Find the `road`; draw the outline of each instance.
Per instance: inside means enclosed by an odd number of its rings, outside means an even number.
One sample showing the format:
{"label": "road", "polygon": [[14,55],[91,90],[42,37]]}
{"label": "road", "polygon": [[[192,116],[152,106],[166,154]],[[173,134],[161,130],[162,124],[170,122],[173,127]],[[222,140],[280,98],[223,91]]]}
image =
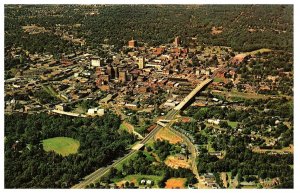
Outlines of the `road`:
{"label": "road", "polygon": [[120,159],[119,159],[116,161],[111,165],[105,168],[101,168],[97,170],[91,174],[85,177],[83,181],[80,182],[80,183],[73,186],[72,189],[80,189],[84,188],[88,185],[92,183],[94,183],[107,173],[110,169],[114,167],[118,164],[125,160],[125,159],[129,157],[138,151],[139,150],[131,150],[130,152]]}
{"label": "road", "polygon": [[[197,155],[197,151],[195,146],[190,140],[187,136],[174,129],[170,127],[170,130],[178,135],[182,138],[184,139],[184,140],[187,144],[189,150],[191,154],[191,158],[190,158],[192,161],[192,171],[196,177],[198,181],[198,186],[200,182],[200,177],[197,167],[197,160],[196,162]],[[199,190],[199,187],[198,188]]]}
{"label": "road", "polygon": [[213,81],[213,79],[209,79],[209,78],[205,80],[204,81],[197,85],[197,87],[190,92],[174,109],[177,110],[182,110],[182,108],[184,108],[189,101],[204,87]]}
{"label": "road", "polygon": [[[135,149],[133,149],[127,154],[123,157],[119,159],[111,165],[103,169],[101,168],[97,170],[91,174],[85,177],[83,181],[82,181],[78,184],[72,187],[72,189],[84,188],[88,185],[96,182],[103,176],[113,167],[120,163],[133,154],[145,145],[163,126],[157,124],[155,128],[138,144],[142,144]],[[173,109],[168,112],[166,116],[161,119],[169,120],[173,120],[176,115],[183,106],[185,106],[188,101],[198,92],[206,85],[210,83],[213,79],[207,79],[196,87],[180,104]],[[198,172],[196,164],[196,153],[194,148],[191,148],[191,151],[192,155],[195,154],[195,158],[192,163],[193,167],[193,171],[195,174],[198,180],[198,182],[200,178]],[[173,123],[169,123],[165,126],[169,126]],[[192,143],[191,147],[194,147]]]}
{"label": "road", "polygon": [[[83,181],[80,182],[80,183],[73,186],[72,189],[80,189],[84,188],[88,185],[96,182],[108,172],[109,170],[125,160],[125,159],[129,157],[138,151],[139,149],[134,149],[136,150],[132,150],[127,154],[110,165],[105,168],[101,168],[97,170],[91,174],[85,177]],[[159,125],[158,125],[139,143],[141,144],[145,144],[163,127]],[[173,119],[178,112],[178,111],[174,110],[169,111],[169,112],[165,117],[165,119]]]}

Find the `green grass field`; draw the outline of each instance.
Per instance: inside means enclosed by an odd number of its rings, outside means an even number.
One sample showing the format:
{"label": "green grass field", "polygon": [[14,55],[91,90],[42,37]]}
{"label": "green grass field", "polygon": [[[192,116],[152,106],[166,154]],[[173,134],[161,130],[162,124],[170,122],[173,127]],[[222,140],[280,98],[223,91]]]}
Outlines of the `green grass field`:
{"label": "green grass field", "polygon": [[143,152],[144,154],[147,158],[146,159],[152,162],[156,161],[155,160],[155,158],[151,155],[149,154],[151,153],[149,153],[145,151]]}
{"label": "green grass field", "polygon": [[119,128],[119,129],[127,131],[127,127],[122,123]]}
{"label": "green grass field", "polygon": [[246,54],[249,55],[247,54],[254,55],[260,53],[267,53],[273,51],[271,49],[264,48],[256,50],[249,52],[244,53]]}
{"label": "green grass field", "polygon": [[215,77],[213,81],[216,82],[223,82],[223,79],[221,78],[216,77],[216,79]]}
{"label": "green grass field", "polygon": [[137,152],[134,153],[119,163],[114,167],[118,170],[122,170],[123,165],[128,163],[129,161],[129,160],[133,159],[137,156]]}
{"label": "green grass field", "polygon": [[143,179],[150,180],[154,181],[154,185],[153,188],[158,188],[158,182],[162,180],[163,176],[149,175],[129,175],[127,176],[122,179],[112,179],[112,181],[114,181],[116,183],[124,180],[125,181],[130,181],[128,182],[134,181],[136,186],[139,186],[144,187],[143,185],[139,185],[139,182]]}
{"label": "green grass field", "polygon": [[54,137],[56,138],[52,138],[46,139],[42,141],[44,150],[48,152],[49,151],[53,151],[57,153],[63,155],[61,156],[66,156],[70,154],[76,154],[80,145],[80,142],[74,139],[66,137]]}
{"label": "green grass field", "polygon": [[238,122],[227,121],[229,126],[233,127],[231,128],[236,128],[238,123]]}
{"label": "green grass field", "polygon": [[49,86],[42,85],[42,88],[50,95],[56,98],[57,98],[63,102],[67,102],[67,100],[59,95],[52,87],[53,86],[47,85]]}

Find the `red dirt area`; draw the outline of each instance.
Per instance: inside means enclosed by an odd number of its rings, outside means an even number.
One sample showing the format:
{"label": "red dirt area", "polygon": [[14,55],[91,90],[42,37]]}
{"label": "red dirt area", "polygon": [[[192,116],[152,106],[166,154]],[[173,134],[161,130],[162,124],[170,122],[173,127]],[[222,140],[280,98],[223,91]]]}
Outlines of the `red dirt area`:
{"label": "red dirt area", "polygon": [[237,54],[239,55],[234,56],[232,60],[234,62],[238,63],[242,62],[245,57],[246,57],[246,54]]}
{"label": "red dirt area", "polygon": [[152,125],[146,130],[149,132],[151,132],[156,126],[157,125]]}
{"label": "red dirt area", "polygon": [[185,178],[170,178],[172,179],[168,179],[166,182],[166,184],[165,188],[170,189],[183,189],[185,188],[184,185],[187,179]]}
{"label": "red dirt area", "polygon": [[190,122],[190,118],[186,117],[183,117],[182,120],[183,123],[187,123]]}

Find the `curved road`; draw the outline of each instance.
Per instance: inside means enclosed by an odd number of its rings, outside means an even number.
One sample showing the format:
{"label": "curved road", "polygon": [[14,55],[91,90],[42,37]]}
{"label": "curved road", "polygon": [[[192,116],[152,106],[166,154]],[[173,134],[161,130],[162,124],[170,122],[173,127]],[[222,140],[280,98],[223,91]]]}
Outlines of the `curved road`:
{"label": "curved road", "polygon": [[[198,185],[200,182],[200,176],[197,168],[197,164],[196,160],[197,156],[197,151],[194,145],[187,136],[174,129],[170,127],[170,130],[178,135],[184,139],[184,142],[185,140],[187,144],[190,152],[191,152],[192,167],[192,171],[196,177],[198,181]],[[199,187],[198,188],[199,190]]]}
{"label": "curved road", "polygon": [[[129,157],[138,151],[142,146],[141,146],[137,149],[131,150],[130,152],[121,158],[117,160],[111,165],[110,165],[105,168],[101,168],[97,170],[91,174],[83,178],[85,179],[79,183],[73,186],[72,189],[80,189],[84,188],[88,185],[96,182],[109,171],[109,170],[125,160],[125,159]],[[159,125],[158,125],[139,143],[143,145],[145,144],[163,127]],[[165,119],[173,119],[175,115],[176,115],[178,111],[174,110],[171,110],[165,117]]]}
{"label": "curved road", "polygon": [[[145,145],[163,126],[157,124],[157,126],[140,142],[138,148],[132,150],[127,154],[113,163],[112,165],[108,166],[105,168],[101,168],[97,170],[91,174],[85,177],[83,181],[80,182],[80,183],[73,186],[72,189],[84,188],[88,185],[96,182],[103,176],[113,167],[120,163],[132,155]],[[206,80],[198,85],[189,95],[185,97],[183,101],[173,109],[168,112],[168,114],[162,119],[168,120],[172,120],[182,107],[185,106],[188,101],[195,96],[195,94],[201,90],[205,85],[209,84],[212,80],[213,79],[206,79]],[[193,167],[193,171],[195,174],[198,180],[198,182],[200,178],[198,172],[196,164],[196,160],[194,159],[192,163]],[[195,148],[191,148],[191,153],[196,155]],[[188,145],[191,147],[194,147],[192,143],[192,146]]]}

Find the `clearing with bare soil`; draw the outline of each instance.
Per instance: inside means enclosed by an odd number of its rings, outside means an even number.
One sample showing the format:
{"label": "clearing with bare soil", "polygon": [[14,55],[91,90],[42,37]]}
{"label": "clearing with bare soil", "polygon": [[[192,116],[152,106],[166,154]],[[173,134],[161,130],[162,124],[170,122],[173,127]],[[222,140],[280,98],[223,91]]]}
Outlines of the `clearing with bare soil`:
{"label": "clearing with bare soil", "polygon": [[186,168],[186,169],[190,168],[190,161],[185,158],[186,157],[178,156],[168,156],[166,160],[165,159],[165,164],[170,167],[175,169],[182,168]]}
{"label": "clearing with bare soil", "polygon": [[161,139],[159,140],[166,140],[170,142],[168,143],[174,144],[183,142],[183,139],[168,129],[166,128],[164,128],[160,130],[155,136],[155,140]]}
{"label": "clearing with bare soil", "polygon": [[172,179],[168,179],[166,182],[166,184],[165,188],[170,189],[184,189],[185,187],[184,185],[187,179],[185,178],[170,178]]}

